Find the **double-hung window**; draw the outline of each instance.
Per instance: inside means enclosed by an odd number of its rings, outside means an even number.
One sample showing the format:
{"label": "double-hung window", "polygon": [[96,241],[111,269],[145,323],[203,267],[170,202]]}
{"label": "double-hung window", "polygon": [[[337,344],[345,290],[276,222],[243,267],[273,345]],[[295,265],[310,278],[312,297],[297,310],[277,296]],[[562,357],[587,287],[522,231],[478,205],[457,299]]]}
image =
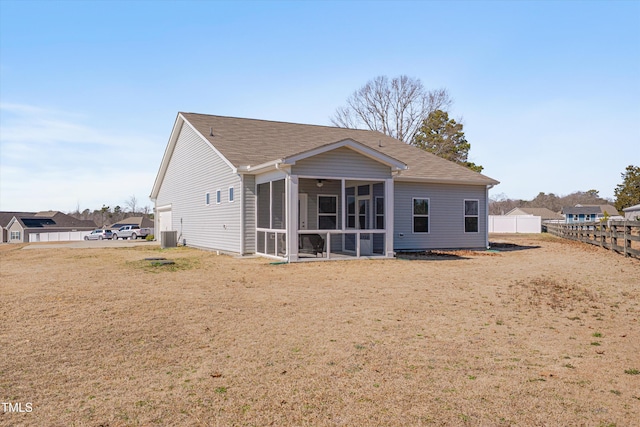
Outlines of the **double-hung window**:
{"label": "double-hung window", "polygon": [[337,229],[338,223],[337,219],[338,197],[331,195],[318,195],[318,229]]}
{"label": "double-hung window", "polygon": [[216,204],[220,204],[221,202],[221,190],[216,190]]}
{"label": "double-hung window", "polygon": [[479,230],[479,200],[464,200],[464,221],[465,233],[477,233]]}
{"label": "double-hung window", "polygon": [[10,239],[13,240],[20,240],[21,238],[21,232],[19,231],[11,231],[10,235]]}
{"label": "double-hung window", "polygon": [[205,204],[208,205],[210,204],[210,193],[208,192],[206,193],[205,194]]}
{"label": "double-hung window", "polygon": [[429,233],[429,198],[413,198],[413,233]]}
{"label": "double-hung window", "polygon": [[234,187],[229,187],[229,199],[228,197],[229,202],[233,202],[234,200]]}

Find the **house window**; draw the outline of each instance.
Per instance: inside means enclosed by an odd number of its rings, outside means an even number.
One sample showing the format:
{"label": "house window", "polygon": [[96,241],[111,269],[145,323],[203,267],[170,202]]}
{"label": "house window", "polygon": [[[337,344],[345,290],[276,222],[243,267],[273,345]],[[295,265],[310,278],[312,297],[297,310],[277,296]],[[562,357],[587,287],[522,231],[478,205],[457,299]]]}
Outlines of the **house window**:
{"label": "house window", "polygon": [[337,229],[337,196],[322,196],[318,195],[318,229]]}
{"label": "house window", "polygon": [[413,198],[413,233],[429,233],[429,199],[425,198]]}
{"label": "house window", "polygon": [[20,240],[21,238],[21,232],[19,231],[11,231],[10,235],[10,239],[13,240]]}
{"label": "house window", "polygon": [[591,221],[591,214],[585,214],[585,221]]}
{"label": "house window", "polygon": [[579,220],[579,216],[576,214],[573,215],[573,220],[574,222],[578,222]]}
{"label": "house window", "polygon": [[216,193],[216,204],[220,204],[221,202],[221,190],[217,190]]}
{"label": "house window", "polygon": [[208,205],[210,204],[210,194],[208,191],[205,195],[205,204]]}
{"label": "house window", "polygon": [[465,233],[469,233],[472,232],[477,233],[479,230],[479,200],[464,200],[464,215],[465,229]]}
{"label": "house window", "polygon": [[234,189],[233,187],[229,187],[229,202],[233,202],[234,200]]}
{"label": "house window", "polygon": [[384,223],[384,197],[376,197],[375,200],[375,219],[376,229],[383,229],[385,228]]}

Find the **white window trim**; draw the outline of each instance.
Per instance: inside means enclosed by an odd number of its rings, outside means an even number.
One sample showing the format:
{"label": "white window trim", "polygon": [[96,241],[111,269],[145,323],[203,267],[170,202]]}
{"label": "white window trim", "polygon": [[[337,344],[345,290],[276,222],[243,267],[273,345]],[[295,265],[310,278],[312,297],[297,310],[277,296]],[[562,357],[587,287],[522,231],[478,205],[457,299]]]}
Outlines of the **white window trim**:
{"label": "white window trim", "polygon": [[229,202],[232,203],[235,201],[235,193],[234,186],[230,186],[228,189],[228,194]]}
{"label": "white window trim", "polygon": [[[339,215],[339,196],[331,194],[318,194],[316,199],[317,221],[316,225],[318,230],[320,230],[320,216],[335,216],[336,220],[336,228],[334,229],[339,229],[340,224],[338,223]],[[320,197],[331,197],[335,199],[336,213],[320,213],[320,203],[319,201]]]}
{"label": "white window trim", "polygon": [[[464,199],[463,204],[463,230],[465,234],[473,233],[478,234],[480,233],[480,220],[479,222],[480,214],[480,203],[479,199]],[[468,217],[477,218],[477,231],[466,231],[466,218]],[[467,215],[466,212],[466,202],[476,202],[477,204],[477,211],[478,211],[477,215]]]}
{"label": "white window trim", "polygon": [[221,204],[222,201],[221,196],[221,191],[222,190],[218,189],[216,191],[216,204]]}
{"label": "white window trim", "polygon": [[[412,199],[411,212],[412,210],[411,222],[412,234],[419,234],[423,235],[426,234],[430,234],[431,229],[430,224],[430,209],[431,207],[430,198],[426,197],[413,197]],[[414,212],[415,204],[415,200],[427,200],[427,204],[428,210],[427,214],[420,214],[416,215]],[[415,227],[414,218],[417,217],[427,217],[427,230],[429,230],[425,232],[421,231],[416,232]]]}

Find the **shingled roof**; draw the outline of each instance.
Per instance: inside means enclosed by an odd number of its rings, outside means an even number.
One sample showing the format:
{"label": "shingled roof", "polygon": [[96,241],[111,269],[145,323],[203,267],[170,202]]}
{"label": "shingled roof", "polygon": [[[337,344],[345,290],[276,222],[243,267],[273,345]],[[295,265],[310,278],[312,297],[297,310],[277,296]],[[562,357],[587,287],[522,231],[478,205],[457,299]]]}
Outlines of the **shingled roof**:
{"label": "shingled roof", "polygon": [[521,211],[526,214],[536,216],[540,216],[542,220],[561,220],[565,218],[561,214],[554,212],[547,208],[538,208],[521,207],[517,208],[514,208],[505,215],[511,215],[515,212]]}
{"label": "shingled roof", "polygon": [[66,228],[89,229],[97,228],[94,220],[81,220],[57,211],[43,211],[36,213],[25,213],[14,215],[13,218],[21,224],[23,228]]}
{"label": "shingled roof", "polygon": [[608,215],[613,216],[619,215],[618,211],[613,206],[609,205],[578,205],[571,207],[563,207],[562,213],[566,215],[592,214],[603,214],[607,213]]}
{"label": "shingled roof", "polygon": [[334,127],[240,118],[190,113],[179,113],[177,123],[183,118],[236,168],[261,165],[269,162],[288,158],[317,148],[349,139],[402,162],[408,165],[408,169],[402,172],[397,179],[456,184],[495,185],[500,183],[493,179],[376,131],[340,128]]}

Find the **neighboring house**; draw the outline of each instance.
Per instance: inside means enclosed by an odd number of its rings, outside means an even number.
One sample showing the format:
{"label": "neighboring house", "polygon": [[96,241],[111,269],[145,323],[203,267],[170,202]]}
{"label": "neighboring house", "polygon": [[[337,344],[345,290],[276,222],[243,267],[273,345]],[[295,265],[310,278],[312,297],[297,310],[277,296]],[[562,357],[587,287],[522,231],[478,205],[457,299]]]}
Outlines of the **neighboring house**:
{"label": "neighboring house", "polygon": [[488,244],[487,219],[488,191],[497,181],[378,132],[371,131],[187,113],[178,113],[150,196],[155,205],[156,236],[161,236],[163,231],[176,231],[179,243],[240,254],[260,254],[290,261],[311,258],[394,257],[394,251],[422,250],[452,248],[486,248]]}
{"label": "neighboring house", "polygon": [[564,217],[560,214],[553,211],[547,208],[529,208],[523,207],[521,208],[515,208],[505,214],[509,216],[514,216],[527,215],[540,216],[542,221],[555,220],[564,220]]}
{"label": "neighboring house", "polygon": [[2,211],[0,214],[0,226],[2,229],[2,238],[1,242],[4,243],[8,242],[9,235],[7,228],[8,225],[14,217],[18,216],[22,216],[35,215],[35,212],[14,212]]}
{"label": "neighboring house", "polygon": [[58,211],[44,211],[35,214],[31,213],[14,215],[7,225],[8,243],[25,243],[30,241],[30,234],[36,234],[35,241],[39,241],[40,233],[90,231],[96,228],[96,224],[91,220],[80,220]]}
{"label": "neighboring house", "polygon": [[593,222],[605,217],[605,213],[608,217],[619,216],[618,211],[612,205],[577,205],[573,207],[565,207],[562,209],[562,213],[565,217],[565,222],[570,223]]}
{"label": "neighboring house", "polygon": [[142,228],[154,228],[154,222],[153,220],[143,216],[137,216],[133,217],[129,217],[122,220],[105,228],[114,229],[119,229],[120,227],[129,225],[138,226]]}
{"label": "neighboring house", "polygon": [[639,221],[640,221],[640,204],[632,206],[623,209],[624,214],[624,218],[628,220]]}

